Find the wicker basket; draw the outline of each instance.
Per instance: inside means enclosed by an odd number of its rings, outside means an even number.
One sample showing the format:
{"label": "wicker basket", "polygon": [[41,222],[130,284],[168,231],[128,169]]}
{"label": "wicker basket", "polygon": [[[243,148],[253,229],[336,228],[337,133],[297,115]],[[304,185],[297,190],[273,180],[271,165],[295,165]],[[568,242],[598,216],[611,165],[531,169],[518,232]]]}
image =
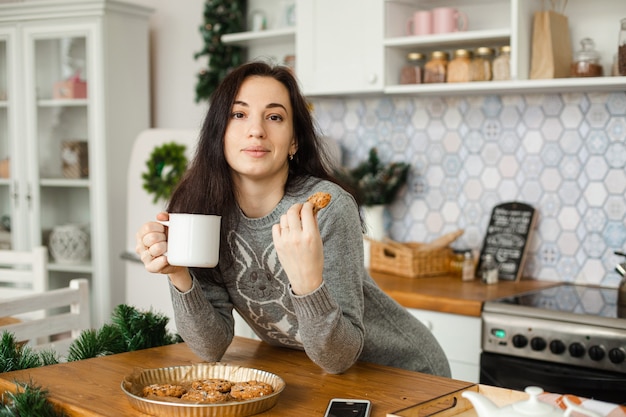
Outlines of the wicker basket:
{"label": "wicker basket", "polygon": [[383,241],[370,240],[370,269],[374,271],[382,272],[400,276],[415,278],[439,275],[450,272],[453,255],[452,249],[447,246],[432,249],[424,248],[427,244],[414,242],[404,243],[395,242],[387,239]]}

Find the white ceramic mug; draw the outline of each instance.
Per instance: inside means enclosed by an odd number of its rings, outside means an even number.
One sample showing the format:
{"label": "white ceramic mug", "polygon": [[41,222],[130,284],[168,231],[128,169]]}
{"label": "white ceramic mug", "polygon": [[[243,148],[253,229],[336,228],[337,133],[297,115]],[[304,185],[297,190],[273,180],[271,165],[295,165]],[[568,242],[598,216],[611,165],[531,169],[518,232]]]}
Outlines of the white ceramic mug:
{"label": "white ceramic mug", "polygon": [[466,14],[452,7],[441,7],[433,9],[433,33],[448,33],[467,30],[468,26],[468,18]]}
{"label": "white ceramic mug", "polygon": [[168,221],[158,221],[168,227],[168,249],[166,254],[169,265],[181,266],[211,268],[216,266],[219,260],[220,231],[221,221],[221,216],[213,215],[178,213],[171,213]]}

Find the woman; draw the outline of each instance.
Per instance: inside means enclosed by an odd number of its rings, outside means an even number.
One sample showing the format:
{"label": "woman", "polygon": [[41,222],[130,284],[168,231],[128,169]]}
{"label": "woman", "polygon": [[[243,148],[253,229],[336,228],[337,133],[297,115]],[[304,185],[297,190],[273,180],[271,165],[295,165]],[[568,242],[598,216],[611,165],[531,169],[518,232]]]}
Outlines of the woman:
{"label": "woman", "polygon": [[[219,265],[211,270],[168,265],[166,230],[159,222],[147,222],[137,233],[137,251],[149,272],[168,274],[178,333],[194,352],[206,361],[219,361],[234,336],[233,307],[241,315],[260,338],[269,344],[301,349],[327,373],[341,373],[360,360],[450,377],[449,366],[443,351],[429,331],[403,308],[380,290],[364,268],[361,226],[357,203],[351,194],[335,183],[327,167],[309,110],[295,79],[288,69],[256,62],[244,65],[232,71],[215,90],[200,136],[194,160],[171,198],[167,211],[222,215],[222,226]],[[316,215],[306,198],[317,191],[331,194],[330,204]],[[168,220],[168,213],[159,213],[157,219]]]}

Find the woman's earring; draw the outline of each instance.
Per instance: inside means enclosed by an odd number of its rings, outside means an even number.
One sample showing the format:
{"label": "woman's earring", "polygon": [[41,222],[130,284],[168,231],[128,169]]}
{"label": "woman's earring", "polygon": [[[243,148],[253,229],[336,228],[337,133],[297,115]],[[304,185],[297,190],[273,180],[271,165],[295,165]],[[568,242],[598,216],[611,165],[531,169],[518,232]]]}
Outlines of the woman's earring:
{"label": "woman's earring", "polygon": [[288,158],[289,158],[290,161],[292,161],[294,156],[294,154],[289,154]]}

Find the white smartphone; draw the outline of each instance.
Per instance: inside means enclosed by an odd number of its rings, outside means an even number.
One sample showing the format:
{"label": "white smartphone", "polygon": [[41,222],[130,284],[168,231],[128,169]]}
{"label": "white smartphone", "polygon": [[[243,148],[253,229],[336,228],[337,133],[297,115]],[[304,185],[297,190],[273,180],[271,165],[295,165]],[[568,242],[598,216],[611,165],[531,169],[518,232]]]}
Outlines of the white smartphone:
{"label": "white smartphone", "polygon": [[370,417],[371,402],[369,400],[357,399],[351,399],[335,398],[330,400],[329,404],[323,417]]}

